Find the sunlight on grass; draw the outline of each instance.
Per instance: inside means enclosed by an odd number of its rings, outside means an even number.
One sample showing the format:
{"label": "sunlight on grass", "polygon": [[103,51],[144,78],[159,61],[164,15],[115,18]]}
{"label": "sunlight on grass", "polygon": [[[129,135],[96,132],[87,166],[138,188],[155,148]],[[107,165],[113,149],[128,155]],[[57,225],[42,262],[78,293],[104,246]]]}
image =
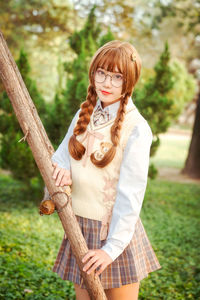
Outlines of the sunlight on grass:
{"label": "sunlight on grass", "polygon": [[168,167],[177,168],[181,169],[184,165],[187,156],[188,150],[190,143],[190,137],[188,136],[180,136],[164,134],[166,135],[160,135],[161,143],[155,156],[150,158],[150,162],[155,164],[156,167]]}

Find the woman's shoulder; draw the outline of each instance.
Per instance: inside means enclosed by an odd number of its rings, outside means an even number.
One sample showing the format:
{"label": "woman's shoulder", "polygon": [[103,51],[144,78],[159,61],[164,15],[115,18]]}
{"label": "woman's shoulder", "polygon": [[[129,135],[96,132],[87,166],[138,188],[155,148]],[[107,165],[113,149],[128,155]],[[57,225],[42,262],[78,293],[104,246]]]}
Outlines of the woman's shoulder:
{"label": "woman's shoulder", "polygon": [[125,115],[125,120],[124,118],[125,123],[129,123],[130,125],[134,123],[135,124],[137,124],[142,123],[146,121],[145,119],[139,111],[135,104],[130,105],[132,106],[127,107],[127,109]]}
{"label": "woman's shoulder", "polygon": [[[131,109],[127,112],[126,117],[125,127],[127,128],[129,122],[129,126],[132,127],[134,131],[139,131],[137,132],[141,135],[148,135],[153,136],[151,128],[148,122],[140,112],[136,106],[135,107],[135,103],[133,109]],[[137,129],[134,130],[134,128],[135,128]]]}

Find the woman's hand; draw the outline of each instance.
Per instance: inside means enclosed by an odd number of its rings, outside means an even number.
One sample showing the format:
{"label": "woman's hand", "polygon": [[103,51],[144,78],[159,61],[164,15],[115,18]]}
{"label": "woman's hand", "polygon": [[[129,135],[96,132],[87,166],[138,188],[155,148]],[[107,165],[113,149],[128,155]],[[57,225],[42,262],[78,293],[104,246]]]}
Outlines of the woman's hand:
{"label": "woman's hand", "polygon": [[98,269],[96,272],[97,275],[100,275],[109,264],[112,263],[112,259],[111,258],[104,250],[99,249],[95,249],[93,250],[89,250],[82,260],[83,264],[85,261],[86,263],[83,268],[83,271],[87,272],[87,274],[89,274],[93,271],[98,268]]}
{"label": "woman's hand", "polygon": [[58,167],[58,164],[56,163],[52,163],[52,165],[54,168],[52,177],[56,180],[56,186],[68,186],[72,184],[71,173],[70,171],[63,168]]}

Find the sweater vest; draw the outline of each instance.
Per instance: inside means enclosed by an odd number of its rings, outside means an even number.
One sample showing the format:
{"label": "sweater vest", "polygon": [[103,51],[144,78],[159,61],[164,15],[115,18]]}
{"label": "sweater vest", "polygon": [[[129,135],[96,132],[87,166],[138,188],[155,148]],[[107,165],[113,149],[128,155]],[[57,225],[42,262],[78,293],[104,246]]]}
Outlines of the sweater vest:
{"label": "sweater vest", "polygon": [[117,185],[119,178],[121,164],[125,147],[129,137],[134,127],[138,125],[141,122],[147,122],[140,113],[134,104],[130,108],[126,110],[120,133],[120,140],[116,149],[116,153],[112,161],[108,165],[103,168],[96,167],[91,161],[90,158],[91,153],[94,153],[94,155],[97,160],[101,160],[105,154],[112,145],[110,131],[115,119],[115,117],[102,125],[94,126],[92,118],[93,114],[91,115],[90,122],[87,127],[87,129],[83,134],[76,136],[77,140],[83,144],[86,150],[81,160],[75,160],[70,155],[72,182],[71,190],[72,202],[72,208],[75,214],[82,217],[101,221],[102,223],[100,235],[101,240],[106,239],[112,215],[112,210],[115,202],[117,190]]}

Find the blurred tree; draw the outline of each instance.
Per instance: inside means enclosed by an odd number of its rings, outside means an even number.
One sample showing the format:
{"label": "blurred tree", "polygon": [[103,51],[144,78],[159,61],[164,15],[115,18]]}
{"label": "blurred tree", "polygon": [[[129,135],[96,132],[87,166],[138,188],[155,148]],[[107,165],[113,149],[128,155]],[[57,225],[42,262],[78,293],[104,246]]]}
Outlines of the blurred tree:
{"label": "blurred tree", "polygon": [[73,117],[77,111],[80,107],[80,105],[86,98],[88,82],[88,71],[89,65],[91,58],[95,52],[102,44],[114,39],[114,38],[110,30],[104,35],[101,36],[101,30],[100,26],[96,22],[96,18],[94,13],[96,8],[95,5],[91,10],[91,11],[85,24],[82,30],[73,32],[75,33],[69,37],[69,42],[72,49],[76,54],[76,56],[74,60],[65,63],[65,69],[68,75],[68,77],[66,85],[66,89],[63,91],[62,96],[56,94],[53,104],[51,104],[50,109],[50,114],[49,121],[47,127],[47,131],[51,140],[58,145],[61,141],[66,133],[68,127]]}
{"label": "blurred tree", "polygon": [[[133,95],[135,96],[135,103],[138,108],[145,119],[147,119],[149,123],[153,133],[154,139],[152,143],[150,155],[153,156],[156,152],[160,143],[159,134],[167,131],[168,128],[172,120],[172,114],[173,100],[167,96],[168,92],[172,89],[174,84],[172,71],[169,66],[170,58],[170,54],[169,49],[167,41],[165,44],[165,48],[158,61],[154,68],[155,72],[154,77],[150,77],[148,81],[144,85],[140,90],[136,89]],[[155,167],[151,165],[151,170],[155,175]]]}
{"label": "blurred tree", "polygon": [[0,8],[0,27],[9,45],[10,49],[18,49],[22,46],[25,46],[22,43],[31,37],[39,41],[37,42],[44,45],[50,43],[54,38],[58,37],[59,34],[64,32],[70,34],[73,32],[72,23],[73,25],[72,19],[73,20],[72,8],[68,0],[63,0],[62,2],[55,0],[34,0],[30,1],[18,0],[9,0],[5,1],[1,1]]}
{"label": "blurred tree", "polygon": [[[72,34],[75,26],[74,21],[74,16],[76,12],[74,11],[70,0],[34,0],[30,1],[20,0],[10,0],[6,1],[0,1],[0,27],[12,54],[15,59],[18,57],[19,49],[24,48],[28,54],[31,67],[31,77],[37,81],[38,88],[46,99],[51,101],[55,92],[56,72],[52,72],[54,69],[57,62],[57,58],[58,54],[66,55],[66,50],[68,50],[68,45],[67,40],[68,36]],[[78,25],[82,24],[83,20],[79,18]],[[3,89],[1,82],[0,84],[0,94]],[[71,53],[67,51],[68,58]]]}
{"label": "blurred tree", "polygon": [[[1,112],[0,117],[0,131],[1,135],[0,140],[1,144],[0,155],[1,159],[0,164],[2,168],[6,169],[11,171],[14,178],[22,180],[28,185],[30,185],[32,180],[35,178],[41,179],[39,172],[33,157],[31,151],[26,142],[18,142],[24,135],[19,125],[15,115],[11,104],[6,92],[3,92],[0,97],[0,108]],[[27,55],[24,50],[21,50],[17,64],[30,95],[33,100],[42,120],[45,126],[47,118],[47,113],[45,103],[42,97],[39,93],[36,86],[35,82],[29,77],[30,70],[30,66],[28,60]]]}
{"label": "blurred tree", "polygon": [[[29,54],[32,70],[32,75],[37,81],[37,86],[47,100],[51,101],[53,97],[56,78],[55,66],[57,62],[57,57],[58,53],[69,58],[73,54],[68,47],[68,36],[74,32],[74,27],[78,31],[87,17],[94,2],[89,0],[80,1],[76,0],[45,0],[41,1],[37,0],[30,1],[18,0],[0,1],[0,27],[7,41],[12,54],[16,57],[19,45],[23,44]],[[123,1],[119,0],[98,0],[95,12],[98,24],[100,24],[103,33],[107,32],[108,25],[117,38],[124,40],[128,40],[135,45],[142,57],[145,67],[151,68],[155,65],[163,43],[167,38],[170,44],[172,56],[176,56],[181,59],[190,58],[194,56],[195,47],[194,36],[198,36],[197,32],[199,20],[198,7],[197,1],[185,0],[170,1],[151,0],[137,1],[127,0]]]}
{"label": "blurred tree", "polygon": [[[165,40],[168,40],[171,46],[171,50],[172,54],[184,60],[194,56],[198,49],[194,47],[194,40],[199,31],[199,15],[198,11],[199,5],[198,1],[184,0],[161,0],[135,0],[137,1],[127,0],[123,1],[117,0],[99,0],[96,12],[97,19],[102,28],[105,28],[109,25],[117,38],[131,41],[142,54],[143,59],[145,58],[146,63],[151,67],[155,64],[157,57]],[[86,17],[93,1],[83,1],[73,0],[75,9],[80,17]]]}
{"label": "blurred tree", "polygon": [[170,112],[171,119],[175,122],[180,114],[182,113],[186,104],[190,102],[193,98],[196,92],[196,82],[194,78],[188,71],[185,65],[175,58],[170,64],[170,67],[172,72],[172,76],[174,83],[173,88],[167,93],[167,97],[171,99],[173,99],[173,104],[172,108]]}
{"label": "blurred tree", "polygon": [[185,165],[182,171],[180,171],[184,174],[186,174],[191,177],[194,178],[200,179],[200,92],[198,95],[197,107],[196,108],[195,120],[193,128],[192,137],[190,144],[188,153],[187,158],[185,162]]}
{"label": "blurred tree", "polygon": [[181,172],[184,174],[186,174],[191,177],[200,179],[200,74],[200,60],[196,59],[194,59],[191,63],[189,68],[190,72],[194,74],[197,80],[198,86],[197,92],[195,97],[196,99],[196,103],[197,103],[195,115],[193,128],[191,141],[190,144],[187,157],[185,163],[184,167]]}
{"label": "blurred tree", "polygon": [[110,27],[108,27],[108,30],[106,34],[102,36],[101,36],[100,40],[98,44],[98,47],[100,47],[104,45],[106,43],[110,41],[115,39],[115,38],[112,32],[111,31]]}
{"label": "blurred tree", "polygon": [[164,50],[161,55],[159,60],[154,68],[155,72],[154,77],[150,77],[149,79],[140,90],[136,89],[134,95],[135,93],[135,103],[141,112],[144,117],[148,120],[152,129],[154,136],[156,139],[152,145],[151,152],[152,156],[156,151],[159,144],[159,133],[164,132],[168,129],[171,121],[171,109],[173,105],[173,100],[167,97],[167,93],[172,89],[174,84],[172,71],[169,65],[170,58],[170,54],[167,41]]}
{"label": "blurred tree", "polygon": [[[134,1],[128,0],[124,1],[118,0],[100,0],[96,2],[96,9],[95,14],[97,18],[98,22],[106,32],[108,26],[110,26],[112,32],[118,33],[125,33],[125,32],[129,33],[129,30],[132,29],[131,34],[133,34],[134,28],[135,30],[135,35],[137,31],[134,26],[133,25],[133,17],[135,9],[139,1]],[[93,1],[87,0],[89,1],[83,1],[73,0],[74,8],[77,12],[78,16],[83,18],[87,17],[90,11],[93,6]]]}
{"label": "blurred tree", "polygon": [[[166,17],[170,17],[170,20],[175,20],[178,27],[182,29],[184,39],[183,50],[187,43],[187,54],[188,68],[190,69],[193,62],[198,60],[200,57],[200,42],[199,38],[200,10],[199,11],[200,5],[199,1],[181,0],[171,1],[170,0],[167,9],[163,7],[161,15]],[[200,70],[198,62],[192,69],[194,69],[190,71],[195,75],[196,74],[198,85],[198,91],[196,95],[197,101],[196,111],[194,121],[193,131],[188,153],[183,170],[181,172],[193,178],[200,178],[200,134],[199,136],[200,128],[200,96],[199,92],[200,88],[199,72]],[[190,100],[193,99],[192,95]]]}

